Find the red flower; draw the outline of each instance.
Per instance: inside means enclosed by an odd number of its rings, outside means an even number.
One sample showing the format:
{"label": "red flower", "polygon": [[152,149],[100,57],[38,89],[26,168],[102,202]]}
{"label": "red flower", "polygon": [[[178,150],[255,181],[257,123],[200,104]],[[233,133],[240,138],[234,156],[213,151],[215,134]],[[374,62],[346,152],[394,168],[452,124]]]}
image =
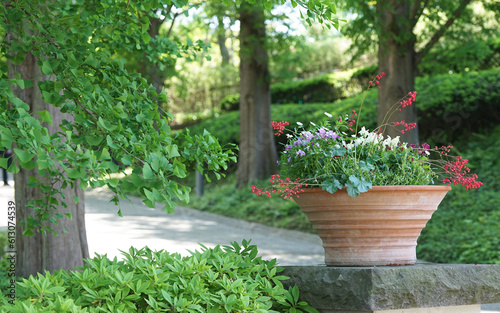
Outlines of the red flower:
{"label": "red flower", "polygon": [[286,121],[277,122],[272,120],[271,125],[275,131],[276,130],[278,131],[273,135],[280,136],[282,133],[283,135],[283,129],[284,131],[287,125],[288,127],[289,123]]}

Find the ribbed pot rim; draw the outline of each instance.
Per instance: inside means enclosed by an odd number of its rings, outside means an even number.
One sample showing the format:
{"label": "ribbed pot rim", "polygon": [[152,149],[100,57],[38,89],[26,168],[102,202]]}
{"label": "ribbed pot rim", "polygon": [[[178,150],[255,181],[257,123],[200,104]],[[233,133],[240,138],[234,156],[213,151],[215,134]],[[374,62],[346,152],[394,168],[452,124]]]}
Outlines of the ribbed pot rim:
{"label": "ribbed pot rim", "polygon": [[[395,191],[449,191],[452,189],[451,186],[445,185],[388,185],[386,186],[374,186],[367,192],[374,192]],[[323,192],[328,192],[323,190],[319,187],[308,188],[306,187],[298,194],[302,193]],[[347,190],[347,186],[341,189],[343,190]]]}

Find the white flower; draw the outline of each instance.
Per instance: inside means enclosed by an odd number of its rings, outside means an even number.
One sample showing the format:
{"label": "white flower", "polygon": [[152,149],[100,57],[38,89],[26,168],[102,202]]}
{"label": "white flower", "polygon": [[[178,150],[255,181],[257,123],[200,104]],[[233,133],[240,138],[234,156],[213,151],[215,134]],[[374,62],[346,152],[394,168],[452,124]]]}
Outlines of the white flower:
{"label": "white flower", "polygon": [[297,122],[297,125],[302,126],[304,125],[300,122]]}
{"label": "white flower", "polygon": [[287,135],[286,133],[287,138],[293,138],[293,135],[287,133]]}
{"label": "white flower", "polygon": [[400,141],[400,137],[398,136],[396,137],[395,138],[391,140],[391,146],[392,148],[396,148],[398,145]]}
{"label": "white flower", "polygon": [[312,124],[314,126],[316,126],[316,124],[312,122],[309,123]]}
{"label": "white flower", "polygon": [[392,149],[393,149],[397,148],[400,141],[400,137],[398,136],[394,138],[392,138],[389,136],[387,136],[387,137],[382,143],[384,147],[389,147]]}
{"label": "white flower", "polygon": [[328,117],[331,118],[332,116],[330,113],[326,112],[323,113]]}
{"label": "white flower", "polygon": [[366,130],[364,126],[363,126],[359,132],[359,134],[365,136],[369,134],[367,130]]}

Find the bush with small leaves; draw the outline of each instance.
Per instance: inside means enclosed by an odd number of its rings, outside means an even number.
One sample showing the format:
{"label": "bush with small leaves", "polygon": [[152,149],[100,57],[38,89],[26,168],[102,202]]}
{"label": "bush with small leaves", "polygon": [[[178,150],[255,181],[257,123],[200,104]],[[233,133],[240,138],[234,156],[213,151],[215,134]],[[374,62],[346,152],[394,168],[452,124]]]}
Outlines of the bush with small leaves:
{"label": "bush with small leaves", "polygon": [[25,279],[17,285],[17,300],[15,305],[3,305],[0,312],[18,313],[37,312],[71,312],[75,313],[112,312],[252,312],[318,312],[305,302],[299,300],[299,291],[296,286],[286,291],[281,282],[288,277],[276,275],[282,270],[276,266],[276,260],[262,260],[258,255],[257,247],[244,240],[241,245],[235,242],[228,246],[218,246],[209,249],[202,245],[201,251],[194,251],[187,257],[162,251],[153,251],[146,247],[141,249],[130,248],[128,253],[123,252],[124,261],[109,260],[106,255],[87,260],[87,265],[75,271],[68,272],[63,270]]}

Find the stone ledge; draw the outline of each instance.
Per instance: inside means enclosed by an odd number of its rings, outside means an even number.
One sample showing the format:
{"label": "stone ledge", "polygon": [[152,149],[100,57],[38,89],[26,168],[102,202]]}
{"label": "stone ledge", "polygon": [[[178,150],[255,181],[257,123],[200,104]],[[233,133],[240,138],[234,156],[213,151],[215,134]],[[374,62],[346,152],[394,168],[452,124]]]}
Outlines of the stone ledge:
{"label": "stone ledge", "polygon": [[483,304],[500,302],[500,265],[431,264],[419,264],[411,266],[361,267],[292,266],[286,266],[281,274],[291,278],[283,283],[287,287],[296,283],[300,290],[300,298],[306,301],[321,312],[367,312],[416,308],[424,308]]}

